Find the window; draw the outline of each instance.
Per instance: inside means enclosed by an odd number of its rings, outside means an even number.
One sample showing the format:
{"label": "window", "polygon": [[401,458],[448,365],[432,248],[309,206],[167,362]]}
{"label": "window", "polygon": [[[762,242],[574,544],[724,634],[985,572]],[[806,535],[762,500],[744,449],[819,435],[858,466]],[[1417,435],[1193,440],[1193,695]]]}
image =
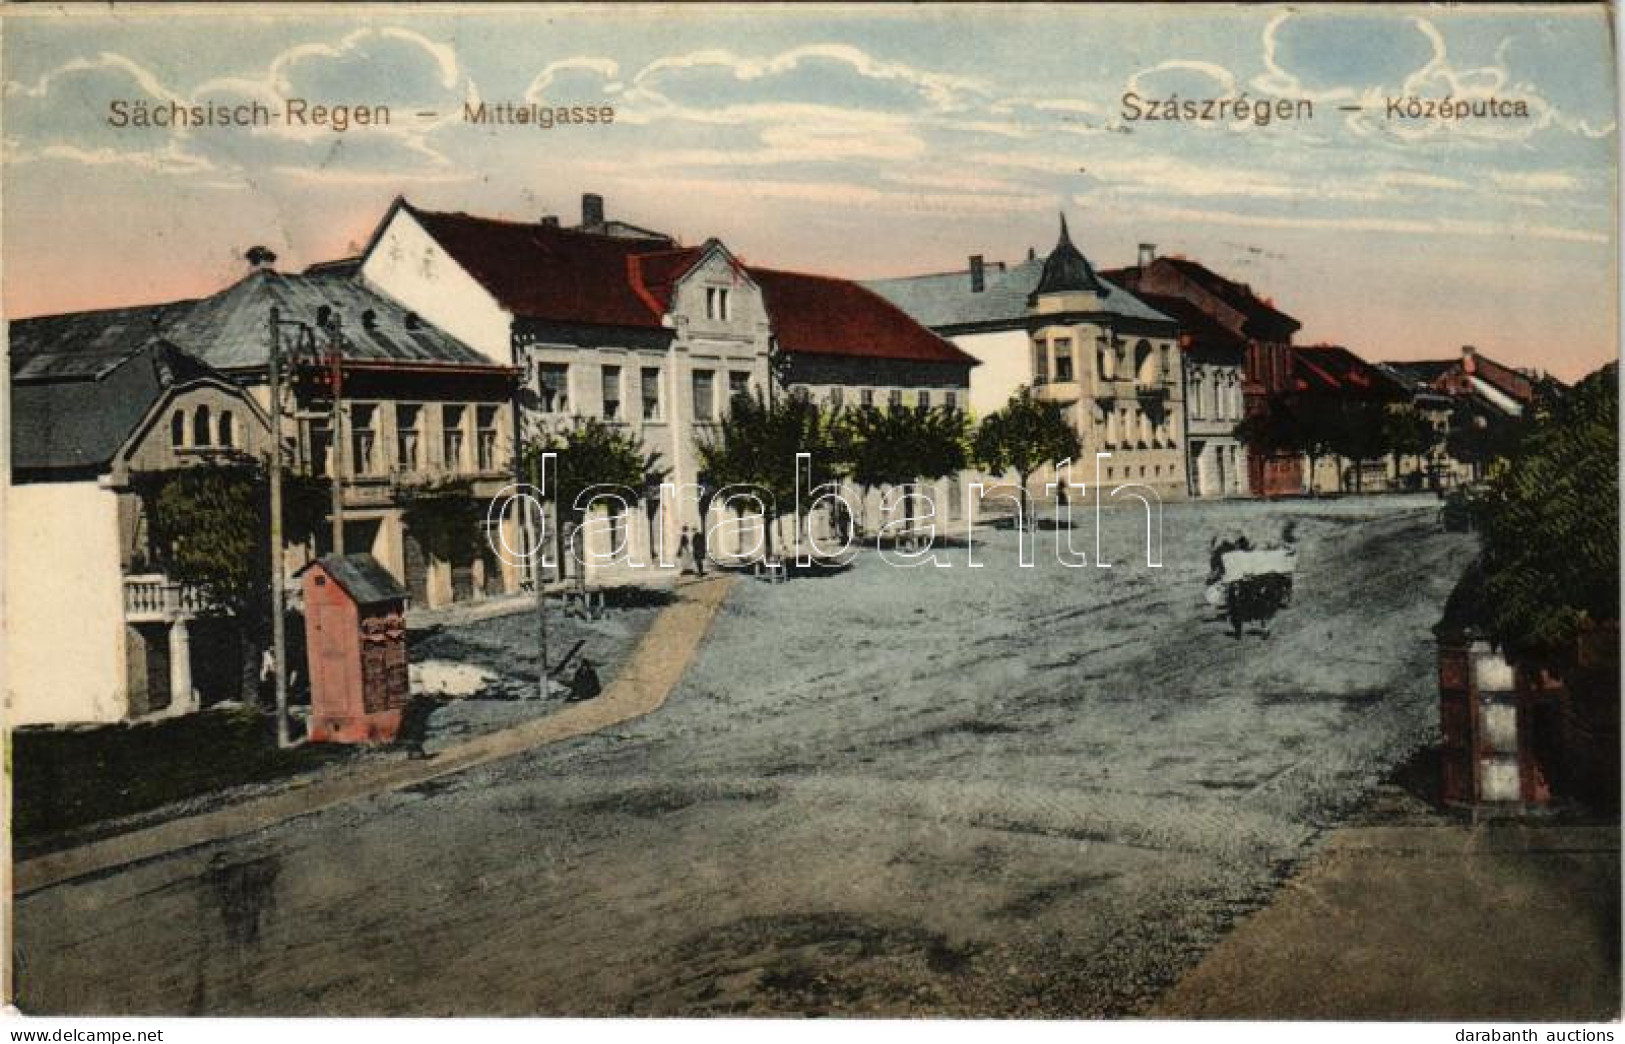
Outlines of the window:
{"label": "window", "polygon": [[499,409],[498,405],[483,405],[476,408],[476,445],[477,467],[480,471],[493,471],[497,469],[497,442]]}
{"label": "window", "polygon": [[716,418],[715,397],[715,376],[712,370],[693,370],[692,375],[693,416],[697,421],[710,421]]}
{"label": "window", "polygon": [[844,405],[844,389],[838,385],[829,389],[828,402],[832,408],[839,409]]}
{"label": "window", "polygon": [[178,410],[172,415],[170,436],[172,448],[181,448],[185,446],[186,420],[184,412]]}
{"label": "window", "polygon": [[351,437],[352,469],[355,475],[367,475],[375,472],[376,418],[377,406],[369,404],[352,404],[349,419]]}
{"label": "window", "polygon": [[442,460],[446,468],[452,470],[461,470],[465,467],[464,456],[464,423],[465,407],[461,405],[442,405]]}
{"label": "window", "polygon": [[919,407],[923,409],[931,407],[931,396],[928,390],[922,389],[917,392],[917,402]]}
{"label": "window", "polygon": [[1055,380],[1059,382],[1069,382],[1074,379],[1073,372],[1072,341],[1068,337],[1054,341],[1054,354]]}
{"label": "window", "polygon": [[708,287],[706,291],[706,314],[708,319],[712,320],[727,321],[730,317],[730,292],[727,288]]}
{"label": "window", "polygon": [[1048,342],[1040,339],[1034,341],[1033,350],[1034,350],[1033,361],[1034,384],[1042,384],[1047,383],[1049,376],[1048,353]]}
{"label": "window", "polygon": [[746,371],[736,371],[729,372],[729,391],[730,399],[743,395],[748,395],[750,386],[750,373]]}
{"label": "window", "polygon": [[396,435],[396,462],[398,470],[411,472],[419,470],[422,464],[420,447],[421,431],[422,407],[418,405],[396,405],[397,430]]}
{"label": "window", "polygon": [[641,370],[641,396],[642,416],[644,420],[659,420],[661,415],[660,396],[660,368],[647,367]]}
{"label": "window", "polygon": [[199,447],[209,446],[214,442],[210,428],[210,411],[208,405],[198,405],[194,413],[193,422],[193,445]]}
{"label": "window", "polygon": [[957,410],[957,393],[951,390],[944,393],[944,404],[945,408],[951,411]]}
{"label": "window", "polygon": [[316,477],[325,477],[331,474],[332,430],[327,419],[313,419],[309,422],[308,435],[309,467],[312,475]]}
{"label": "window", "polygon": [[538,387],[541,411],[545,413],[556,413],[568,411],[568,364],[540,363],[538,367]]}
{"label": "window", "polygon": [[860,405],[866,408],[874,406],[874,389],[865,388],[860,391]]}
{"label": "window", "polygon": [[903,392],[899,389],[893,389],[888,392],[888,403],[889,407],[896,408],[901,407],[903,402]]}
{"label": "window", "polygon": [[229,411],[222,411],[218,420],[219,443],[222,447],[231,448],[235,446],[235,431],[233,414]]}
{"label": "window", "polygon": [[619,420],[621,413],[621,367],[606,365],[601,368],[602,412],[604,419]]}

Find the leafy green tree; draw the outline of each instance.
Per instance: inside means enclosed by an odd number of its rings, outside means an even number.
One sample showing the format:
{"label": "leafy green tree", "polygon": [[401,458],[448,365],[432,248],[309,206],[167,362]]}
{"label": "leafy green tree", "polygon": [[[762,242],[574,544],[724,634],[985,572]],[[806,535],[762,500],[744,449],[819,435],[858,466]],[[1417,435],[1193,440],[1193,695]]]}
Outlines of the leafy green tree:
{"label": "leafy green tree", "polygon": [[1058,403],[1034,398],[1026,386],[1018,389],[1005,406],[981,420],[971,441],[971,459],[993,475],[1016,472],[1025,525],[1034,525],[1028,483],[1038,469],[1080,456],[1081,445],[1077,434]]}
{"label": "leafy green tree", "polygon": [[[955,473],[966,466],[969,422],[957,409],[891,405],[884,410],[871,406],[845,411],[833,418],[834,457],[850,482],[859,487],[866,501],[871,489],[909,487],[917,481],[933,481]],[[912,488],[905,493],[905,512],[912,512]],[[912,528],[911,514],[905,528]]]}
{"label": "leafy green tree", "polygon": [[[234,619],[239,634],[245,690],[251,692],[263,651],[268,645],[271,617],[269,481],[264,467],[254,460],[209,463],[136,475],[133,481],[147,522],[151,562],[172,580],[197,587],[212,612]],[[330,490],[326,481],[298,475],[283,476],[283,535],[288,544],[309,543],[325,520]]]}
{"label": "leafy green tree", "polygon": [[1417,475],[1421,473],[1428,457],[1440,443],[1441,436],[1428,416],[1414,406],[1407,406],[1389,411],[1387,419],[1387,448],[1393,459],[1394,471],[1396,479],[1401,477],[1403,458],[1408,456],[1415,459],[1417,466]]}
{"label": "leafy green tree", "polygon": [[540,475],[540,464],[543,453],[557,454],[548,472],[548,484],[542,495],[553,499],[554,533],[561,574],[565,575],[568,560],[581,557],[580,538],[587,511],[612,499],[610,489],[587,493],[597,486],[625,487],[638,496],[649,476],[661,474],[657,454],[645,454],[637,438],[621,427],[607,424],[596,418],[582,418],[563,431],[545,432],[529,441],[522,450],[522,468],[533,483]]}
{"label": "leafy green tree", "polygon": [[426,552],[441,560],[455,564],[471,561],[481,550],[483,532],[481,526],[488,506],[474,495],[471,483],[465,480],[449,480],[402,491],[403,521],[407,530]]}
{"label": "leafy green tree", "polygon": [[[766,554],[773,555],[773,529],[778,519],[797,510],[796,454],[810,453],[812,487],[816,487],[837,478],[835,454],[840,444],[832,417],[822,412],[805,394],[782,395],[769,402],[759,394],[734,396],[727,415],[712,432],[701,435],[697,448],[702,472],[713,492],[725,486],[750,486],[765,498]],[[800,511],[809,511],[811,498],[800,498]],[[798,534],[802,518],[797,518]]]}
{"label": "leafy green tree", "polygon": [[1523,656],[1548,665],[1560,675],[1575,668],[1576,640],[1598,623],[1619,620],[1618,413],[1617,364],[1611,364],[1586,378],[1531,425],[1492,480],[1481,510],[1483,590],[1482,600],[1492,638]]}
{"label": "leafy green tree", "polygon": [[1447,451],[1455,459],[1470,466],[1475,478],[1482,478],[1492,465],[1510,455],[1517,446],[1524,423],[1519,419],[1500,416],[1469,402],[1460,404],[1453,410],[1450,425],[1445,442]]}
{"label": "leafy green tree", "polygon": [[[1314,427],[1321,430],[1320,445],[1352,466],[1356,491],[1363,491],[1363,462],[1380,458],[1389,452],[1389,405],[1377,400],[1337,398],[1310,412],[1315,418]],[[1341,491],[1343,483],[1340,470],[1339,484]]]}

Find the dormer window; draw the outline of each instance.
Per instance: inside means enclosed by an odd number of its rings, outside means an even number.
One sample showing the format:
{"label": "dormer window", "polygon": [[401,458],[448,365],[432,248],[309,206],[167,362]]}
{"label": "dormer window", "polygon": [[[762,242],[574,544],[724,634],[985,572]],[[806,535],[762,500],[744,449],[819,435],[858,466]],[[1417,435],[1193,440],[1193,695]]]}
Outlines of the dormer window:
{"label": "dormer window", "polygon": [[235,428],[233,414],[229,411],[222,411],[219,418],[218,425],[219,437],[218,441],[220,446],[232,449],[235,445]]}
{"label": "dormer window", "polygon": [[195,411],[193,421],[193,445],[197,447],[205,447],[213,444],[213,436],[211,430],[211,414],[208,405],[198,405]]}
{"label": "dormer window", "polygon": [[170,436],[172,448],[178,449],[185,447],[186,419],[184,411],[178,410],[172,415]]}
{"label": "dormer window", "polygon": [[706,290],[706,318],[715,321],[727,321],[730,317],[730,289],[709,286]]}

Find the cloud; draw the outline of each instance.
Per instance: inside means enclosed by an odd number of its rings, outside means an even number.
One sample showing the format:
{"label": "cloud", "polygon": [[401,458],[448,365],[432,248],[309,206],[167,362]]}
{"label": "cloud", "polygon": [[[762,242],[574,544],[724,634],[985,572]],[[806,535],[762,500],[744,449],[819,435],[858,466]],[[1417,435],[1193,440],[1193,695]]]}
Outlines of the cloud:
{"label": "cloud", "polygon": [[1232,226],[1322,231],[1521,238],[1602,244],[1612,242],[1609,233],[1558,226],[1444,218],[1407,218],[1364,216],[1323,216],[1246,214],[1208,209],[1153,207],[1142,212],[1146,218],[1177,222],[1191,222]]}
{"label": "cloud", "polygon": [[[157,174],[209,177],[205,184],[240,185],[269,172],[359,183],[381,180],[443,180],[456,175],[454,163],[430,143],[433,131],[459,120],[462,101],[478,97],[472,81],[460,71],[453,49],[411,30],[387,27],[358,30],[333,43],[301,43],[282,52],[257,74],[214,77],[187,89],[166,85],[154,72],[127,57],[113,53],[70,59],[30,85],[7,83],[7,162],[61,161],[93,166],[121,163]],[[115,102],[161,107],[260,103],[276,113],[286,112],[288,99],[302,99],[311,105],[389,106],[390,122],[336,133],[331,127],[274,119],[268,127],[109,127],[108,107]]]}

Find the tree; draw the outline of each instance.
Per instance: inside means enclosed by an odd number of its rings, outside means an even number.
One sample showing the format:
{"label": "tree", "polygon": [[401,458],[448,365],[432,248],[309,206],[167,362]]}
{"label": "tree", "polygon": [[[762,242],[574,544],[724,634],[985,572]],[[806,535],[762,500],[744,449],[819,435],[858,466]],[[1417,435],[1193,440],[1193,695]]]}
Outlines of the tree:
{"label": "tree", "polygon": [[1413,457],[1417,462],[1417,474],[1421,473],[1427,458],[1439,444],[1441,437],[1433,423],[1424,413],[1413,406],[1406,406],[1390,411],[1386,420],[1388,449],[1393,458],[1395,479],[1401,478],[1402,462],[1405,456]]}
{"label": "tree", "polygon": [[[271,608],[269,479],[258,461],[242,459],[138,474],[133,480],[148,524],[149,549],[153,563],[171,580],[196,587],[211,613],[234,619],[239,637],[245,691],[251,692],[269,636]],[[306,476],[284,475],[283,522],[285,539],[290,545],[310,542],[326,517],[329,496],[327,482]]]}
{"label": "tree", "polygon": [[1081,446],[1076,431],[1067,421],[1059,403],[1033,398],[1030,388],[1020,387],[1004,407],[983,419],[977,428],[971,444],[971,458],[992,474],[1016,473],[1019,480],[1019,493],[1025,525],[1033,525],[1028,485],[1032,475],[1040,468],[1079,457]]}
{"label": "tree", "polygon": [[471,483],[465,480],[450,480],[402,491],[403,521],[406,529],[427,553],[441,560],[454,564],[471,561],[480,551],[483,533],[481,527],[488,506],[474,495]]}
{"label": "tree", "polygon": [[1509,455],[1517,444],[1522,425],[1517,419],[1501,416],[1470,402],[1457,404],[1453,411],[1445,443],[1447,451],[1455,459],[1470,466],[1475,479],[1482,478],[1491,465]]}
{"label": "tree", "polygon": [[1284,400],[1277,397],[1270,400],[1265,408],[1246,417],[1234,428],[1234,436],[1246,446],[1250,454],[1260,459],[1286,454],[1306,454],[1310,443],[1308,430],[1296,413]]}
{"label": "tree", "polygon": [[[866,501],[871,489],[887,487],[909,487],[918,480],[934,481],[963,469],[966,465],[969,422],[959,410],[941,407],[891,405],[883,411],[871,405],[844,412],[833,418],[832,437],[835,460],[850,481],[859,487]],[[912,530],[912,489],[905,493],[905,529]]]}
{"label": "tree", "polygon": [[1611,364],[1582,381],[1546,415],[1535,419],[1492,481],[1481,510],[1483,591],[1482,602],[1492,638],[1522,656],[1548,666],[1561,675],[1574,669],[1577,640],[1596,624],[1619,620],[1618,426],[1617,364]]}
{"label": "tree", "polygon": [[578,542],[586,513],[600,503],[612,502],[612,490],[601,490],[583,499],[588,490],[598,486],[625,487],[638,496],[651,472],[657,472],[657,454],[645,454],[638,440],[627,431],[594,418],[579,419],[567,430],[542,433],[523,447],[521,464],[532,480],[539,477],[542,454],[556,453],[542,496],[553,499],[556,549],[562,575],[566,575],[566,557],[583,558]]}
{"label": "tree", "polygon": [[[1356,492],[1363,491],[1363,462],[1385,456],[1389,451],[1389,406],[1379,400],[1338,398],[1322,408],[1312,411],[1317,429],[1322,427],[1321,445],[1353,466]],[[1340,492],[1343,483],[1340,475]]]}
{"label": "tree", "polygon": [[[712,433],[702,434],[697,449],[704,478],[713,491],[726,486],[750,486],[766,500],[763,505],[767,555],[773,555],[773,527],[780,516],[798,510],[796,454],[810,453],[811,485],[815,488],[835,479],[835,450],[838,444],[831,416],[824,414],[805,394],[792,394],[767,401],[759,393],[734,396],[728,413]],[[811,510],[811,497],[799,498],[801,513]],[[801,516],[797,515],[798,539]]]}

